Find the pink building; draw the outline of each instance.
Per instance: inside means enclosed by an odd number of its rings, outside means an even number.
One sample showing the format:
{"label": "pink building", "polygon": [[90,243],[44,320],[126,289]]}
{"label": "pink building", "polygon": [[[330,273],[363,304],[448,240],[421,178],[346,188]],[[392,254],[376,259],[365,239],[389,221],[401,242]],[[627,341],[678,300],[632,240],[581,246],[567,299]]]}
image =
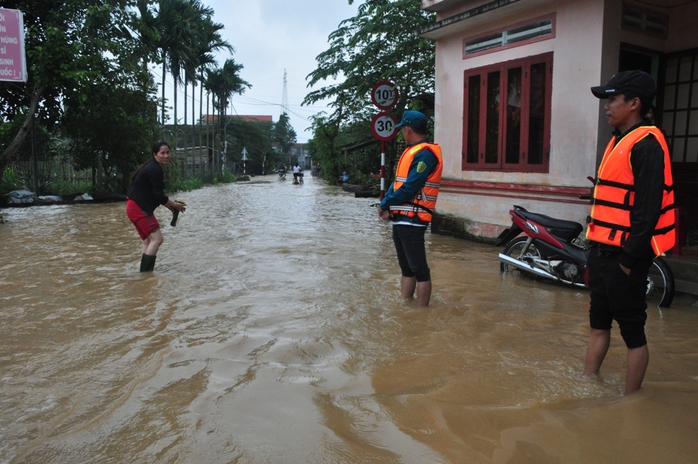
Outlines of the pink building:
{"label": "pink building", "polygon": [[689,245],[698,245],[698,51],[698,2],[675,0],[624,1],[620,0],[422,0],[422,9],[437,12],[436,22],[418,31],[419,35],[436,41],[436,81],[435,140],[442,145],[444,154],[444,179],[437,207],[439,218],[432,224],[436,231],[491,240],[510,222],[508,212],[514,203],[547,215],[584,223],[590,207],[578,195],[587,194],[599,160],[611,134],[604,115],[603,104],[591,94],[589,87],[606,83],[618,70],[643,69],[658,81],[657,123],[666,133],[672,150],[677,202],[681,208],[682,239],[689,236]]}

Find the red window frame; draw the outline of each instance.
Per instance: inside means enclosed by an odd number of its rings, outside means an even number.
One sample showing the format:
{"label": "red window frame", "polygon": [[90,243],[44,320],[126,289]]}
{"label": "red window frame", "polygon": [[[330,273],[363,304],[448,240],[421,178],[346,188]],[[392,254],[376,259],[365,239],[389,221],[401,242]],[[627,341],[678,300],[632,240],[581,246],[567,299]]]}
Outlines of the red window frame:
{"label": "red window frame", "polygon": [[[551,103],[553,52],[535,56],[467,70],[464,75],[462,170],[485,170],[531,172],[549,172]],[[531,103],[531,87],[536,84],[543,85],[541,98],[532,108]],[[509,74],[519,75],[518,95],[509,91]],[[518,105],[507,105],[511,96]],[[531,82],[534,74],[541,80]],[[532,67],[540,71],[536,74],[531,72]]]}

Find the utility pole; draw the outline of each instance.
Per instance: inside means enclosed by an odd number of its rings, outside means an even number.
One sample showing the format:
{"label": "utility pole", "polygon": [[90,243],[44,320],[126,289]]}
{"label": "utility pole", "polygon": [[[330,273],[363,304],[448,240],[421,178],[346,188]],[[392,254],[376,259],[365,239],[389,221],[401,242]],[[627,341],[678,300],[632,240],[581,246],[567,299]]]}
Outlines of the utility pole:
{"label": "utility pole", "polygon": [[282,104],[282,112],[287,114],[288,116],[289,112],[288,94],[287,89],[287,73],[285,68],[284,71],[283,83]]}

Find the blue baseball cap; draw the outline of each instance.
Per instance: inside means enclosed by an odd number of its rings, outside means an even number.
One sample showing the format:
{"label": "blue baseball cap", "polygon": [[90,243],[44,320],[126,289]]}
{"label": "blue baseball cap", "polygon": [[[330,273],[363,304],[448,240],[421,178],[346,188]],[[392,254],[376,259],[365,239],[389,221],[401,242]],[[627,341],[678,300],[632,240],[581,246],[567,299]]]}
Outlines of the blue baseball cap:
{"label": "blue baseball cap", "polygon": [[427,120],[426,116],[422,113],[418,111],[412,110],[408,110],[403,113],[401,122],[395,126],[396,130],[405,126],[410,127],[416,129],[421,132],[426,132],[427,126]]}

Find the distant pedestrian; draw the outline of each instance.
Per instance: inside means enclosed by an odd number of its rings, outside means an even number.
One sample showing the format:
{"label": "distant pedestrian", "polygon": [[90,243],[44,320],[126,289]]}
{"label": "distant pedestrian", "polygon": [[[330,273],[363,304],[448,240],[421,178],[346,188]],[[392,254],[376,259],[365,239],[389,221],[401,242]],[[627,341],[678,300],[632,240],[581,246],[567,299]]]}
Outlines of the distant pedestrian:
{"label": "distant pedestrian", "polygon": [[127,195],[127,204],[126,209],[127,215],[134,225],[140,237],[143,241],[140,272],[153,271],[158,250],[163,241],[163,236],[160,230],[160,226],[153,212],[159,205],[163,205],[172,211],[185,211],[185,206],[168,198],[164,193],[164,174],[163,167],[169,163],[171,156],[169,143],[161,141],[154,144],[152,148],[152,157],[138,168],[131,177],[132,183]]}
{"label": "distant pedestrian", "polygon": [[395,179],[378,208],[379,218],[386,220],[391,219],[393,226],[393,238],[402,275],[401,282],[401,297],[406,300],[412,300],[416,289],[418,306],[428,306],[432,288],[430,270],[427,263],[425,247],[425,231],[432,219],[440,186],[443,164],[441,149],[439,145],[427,142],[427,118],[422,112],[408,110],[404,112],[400,123],[395,127],[400,129],[405,141],[409,145],[398,160]]}

